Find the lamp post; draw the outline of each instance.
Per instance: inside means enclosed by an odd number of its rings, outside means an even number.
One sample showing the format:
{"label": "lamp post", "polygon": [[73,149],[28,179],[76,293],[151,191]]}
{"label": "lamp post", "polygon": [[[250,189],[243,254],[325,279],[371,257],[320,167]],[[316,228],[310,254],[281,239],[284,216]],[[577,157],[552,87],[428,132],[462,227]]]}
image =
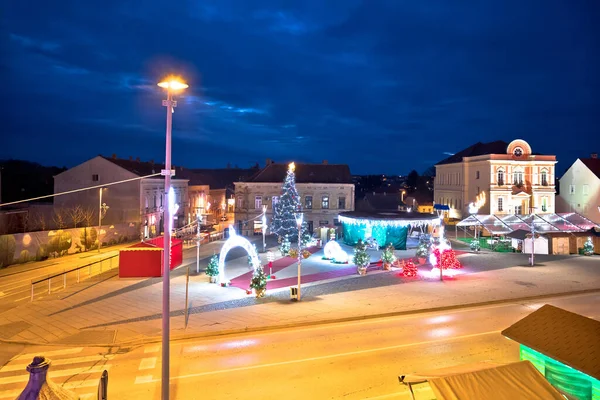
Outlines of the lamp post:
{"label": "lamp post", "polygon": [[110,207],[105,204],[107,203],[102,203],[102,196],[103,190],[106,188],[100,188],[99,191],[99,208],[98,229],[98,235],[97,233],[98,241],[98,252],[100,252],[101,244],[102,243],[100,237],[102,223],[101,223],[103,216],[106,212],[108,209]]}
{"label": "lamp post", "polygon": [[[165,208],[163,221],[164,225],[163,271],[162,319],[162,377],[161,386],[162,400],[169,400],[169,352],[170,322],[169,318],[170,310],[170,248],[171,236],[170,225],[171,211],[168,206]],[[165,178],[164,198],[165,198],[164,204],[168,205],[168,195],[171,183],[171,144],[172,114],[177,103],[173,98],[173,93],[179,91],[186,89],[188,85],[173,77],[171,77],[157,84],[160,87],[167,90],[167,99],[162,101],[162,105],[166,107],[166,146],[165,169],[160,172]]]}
{"label": "lamp post", "polygon": [[301,299],[301,261],[302,257],[301,250],[301,235],[303,219],[303,213],[300,212],[295,214],[295,217],[298,229],[298,256],[297,254],[298,260],[298,281],[297,296],[297,300],[300,301]]}
{"label": "lamp post", "polygon": [[536,207],[530,207],[531,215],[531,235],[532,245],[531,250],[530,265],[534,267],[535,261],[535,255],[534,257],[535,251],[535,211]]}
{"label": "lamp post", "polygon": [[201,231],[201,216],[197,215],[197,239],[196,237],[197,243],[197,258],[196,269],[196,273],[199,274],[199,264],[200,250],[201,234],[200,229]]}
{"label": "lamp post", "polygon": [[266,252],[266,240],[265,238],[267,226],[266,223],[266,215],[267,207],[268,206],[264,205],[262,207],[263,212],[262,217],[262,224],[263,244],[263,253]]}

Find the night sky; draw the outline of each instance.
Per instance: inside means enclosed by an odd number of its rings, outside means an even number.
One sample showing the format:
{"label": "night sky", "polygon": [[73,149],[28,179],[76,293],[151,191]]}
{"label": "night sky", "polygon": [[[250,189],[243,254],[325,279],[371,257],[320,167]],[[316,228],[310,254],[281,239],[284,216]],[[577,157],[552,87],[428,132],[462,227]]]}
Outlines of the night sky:
{"label": "night sky", "polygon": [[26,159],[48,165],[73,166],[99,154],[164,161],[165,109],[160,105],[163,94],[155,83],[170,72],[184,76],[191,86],[175,110],[173,132],[173,164],[191,167],[212,167],[264,165],[266,157],[281,161],[348,163],[353,174],[381,173],[406,174],[413,168],[419,171],[478,141],[526,139],[535,152],[557,154],[559,175],[576,159],[600,151],[600,2],[596,0],[505,0],[489,1],[316,0],[288,1],[238,0],[175,1],[71,0],[55,2],[44,0],[5,1],[0,12],[0,51],[2,139],[0,158]]}

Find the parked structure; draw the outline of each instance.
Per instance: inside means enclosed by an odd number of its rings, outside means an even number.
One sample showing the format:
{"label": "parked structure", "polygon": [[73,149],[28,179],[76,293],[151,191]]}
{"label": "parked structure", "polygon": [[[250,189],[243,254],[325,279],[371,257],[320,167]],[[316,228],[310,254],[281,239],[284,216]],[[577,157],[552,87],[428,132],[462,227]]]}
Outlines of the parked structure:
{"label": "parked structure", "polygon": [[[349,167],[345,165],[330,165],[325,161],[321,164],[296,164],[296,187],[301,198],[302,210],[310,232],[319,227],[333,227],[339,225],[338,214],[344,211],[353,211],[355,194]],[[262,206],[267,205],[267,222],[273,216],[273,205],[281,194],[282,185],[286,175],[288,165],[275,163],[268,159],[266,166],[245,182],[235,182],[235,222],[237,231],[246,236],[256,234],[262,234],[262,222],[259,217],[262,213]]]}
{"label": "parked structure", "polygon": [[597,153],[593,153],[589,158],[583,158],[577,159],[559,180],[560,184],[560,193],[556,199],[556,206],[557,212],[576,212],[597,223],[600,223],[600,160]]}
{"label": "parked structure", "polygon": [[534,154],[529,144],[523,140],[517,139],[508,144],[503,141],[487,143],[477,143],[436,164],[436,174],[434,188],[434,203],[449,206],[449,218],[461,218],[468,215],[468,204],[474,201],[481,193],[485,193],[487,201],[478,211],[484,214],[509,214],[528,215],[533,209],[537,214],[555,213],[555,186],[554,182],[556,158],[554,155],[542,155]]}

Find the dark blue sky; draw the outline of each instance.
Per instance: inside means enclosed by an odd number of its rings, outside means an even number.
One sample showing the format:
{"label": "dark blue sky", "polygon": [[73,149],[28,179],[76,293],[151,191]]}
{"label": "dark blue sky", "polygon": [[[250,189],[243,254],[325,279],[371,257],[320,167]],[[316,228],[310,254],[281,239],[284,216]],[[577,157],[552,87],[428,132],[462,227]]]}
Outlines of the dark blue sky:
{"label": "dark blue sky", "polygon": [[245,167],[271,159],[350,164],[352,173],[406,173],[413,168],[421,170],[478,141],[526,139],[536,152],[558,154],[560,173],[576,159],[600,150],[600,53],[599,2],[595,0],[496,0],[492,1],[312,0],[293,1],[231,0],[182,1],[72,0],[58,1],[5,1],[0,15],[2,134],[1,158],[19,158],[50,164],[71,166],[99,154],[164,161],[164,110],[157,81],[171,71],[185,76],[191,86],[174,114],[173,164],[194,167],[224,167],[229,162]]}

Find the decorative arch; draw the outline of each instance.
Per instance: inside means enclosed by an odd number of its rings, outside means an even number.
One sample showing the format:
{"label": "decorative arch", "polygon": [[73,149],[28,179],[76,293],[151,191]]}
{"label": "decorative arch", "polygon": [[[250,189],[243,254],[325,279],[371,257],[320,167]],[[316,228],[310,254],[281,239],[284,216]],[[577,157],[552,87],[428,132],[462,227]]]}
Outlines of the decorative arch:
{"label": "decorative arch", "polygon": [[529,144],[524,140],[520,139],[516,139],[509,144],[507,148],[507,154],[512,155],[518,158],[524,156],[528,156],[532,154],[532,150]]}
{"label": "decorative arch", "polygon": [[244,248],[252,260],[252,265],[255,270],[260,265],[260,261],[254,247],[249,240],[242,236],[237,235],[233,226],[228,227],[229,237],[223,246],[220,253],[218,266],[219,270],[219,284],[227,284],[230,282],[225,277],[225,258],[230,250],[236,247],[240,247]]}

